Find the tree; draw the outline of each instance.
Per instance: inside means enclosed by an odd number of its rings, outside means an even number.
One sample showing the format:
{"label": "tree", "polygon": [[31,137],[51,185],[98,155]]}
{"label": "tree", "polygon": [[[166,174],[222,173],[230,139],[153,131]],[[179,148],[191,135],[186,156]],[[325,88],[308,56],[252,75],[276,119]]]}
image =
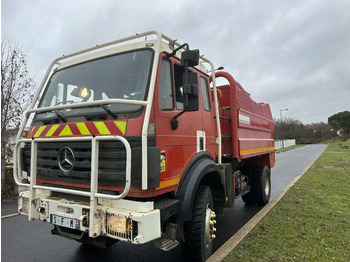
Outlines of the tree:
{"label": "tree", "polygon": [[349,135],[350,133],[350,112],[348,111],[344,111],[333,115],[328,118],[328,124],[335,128],[339,130],[342,129],[343,129],[344,133]]}
{"label": "tree", "polygon": [[314,141],[314,143],[320,142],[325,140],[330,139],[336,136],[336,132],[332,129],[330,125],[322,122],[318,123],[313,123],[308,125],[309,129],[309,139]]}
{"label": "tree", "polygon": [[329,139],[335,136],[335,132],[332,131],[330,125],[323,123],[316,123],[305,125],[299,120],[290,118],[283,119],[283,123],[278,119],[274,119],[275,125],[274,139],[296,139],[296,144],[303,144],[318,143],[327,139]]}
{"label": "tree", "polygon": [[[3,39],[1,47],[1,57],[2,55],[1,64],[1,150],[2,168],[6,157],[9,157],[12,153],[11,146],[10,148],[8,142],[10,131],[18,128],[24,112],[28,107],[34,95],[34,81],[29,75],[26,58],[18,44],[12,46],[8,40]],[[2,170],[2,179],[3,177],[3,168]]]}
{"label": "tree", "polygon": [[300,144],[304,143],[304,138],[307,131],[307,127],[306,126],[302,124],[302,122],[296,119],[289,118],[285,118],[282,123],[281,123],[280,119],[275,119],[275,129],[274,138],[277,139],[296,139],[296,144]]}

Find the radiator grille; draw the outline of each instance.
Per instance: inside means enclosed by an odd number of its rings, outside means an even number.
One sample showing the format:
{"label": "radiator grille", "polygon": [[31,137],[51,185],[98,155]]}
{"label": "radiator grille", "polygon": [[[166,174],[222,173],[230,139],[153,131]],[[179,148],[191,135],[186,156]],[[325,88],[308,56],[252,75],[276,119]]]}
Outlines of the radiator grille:
{"label": "radiator grille", "polygon": [[[91,142],[44,142],[38,143],[37,164],[37,178],[39,178],[86,184],[90,184],[91,162]],[[126,153],[123,143],[119,141],[101,141],[99,147],[99,172],[98,176],[99,180],[99,185],[112,186],[119,186],[121,187],[125,185]],[[64,172],[59,168],[58,159],[58,151],[64,147],[69,147],[74,152],[74,166],[72,170],[68,172]],[[23,167],[25,171],[30,172],[30,158],[31,154],[30,149],[30,144],[26,144],[26,146],[23,150],[23,156],[24,160]],[[125,137],[130,144],[131,148],[141,147],[141,137]],[[148,146],[155,146],[155,139],[151,137],[148,140]]]}

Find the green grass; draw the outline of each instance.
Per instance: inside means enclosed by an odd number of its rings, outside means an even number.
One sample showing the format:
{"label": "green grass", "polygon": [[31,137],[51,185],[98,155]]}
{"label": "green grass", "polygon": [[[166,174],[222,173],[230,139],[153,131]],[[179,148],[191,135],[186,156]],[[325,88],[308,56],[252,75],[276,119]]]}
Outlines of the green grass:
{"label": "green grass", "polygon": [[290,150],[293,149],[303,146],[303,145],[298,144],[298,145],[291,146],[286,148],[281,149],[277,149],[276,152],[277,153]]}
{"label": "green grass", "polygon": [[[295,185],[290,188],[284,197],[280,201],[223,261],[230,261],[350,261],[350,149],[341,149],[338,143],[330,143],[323,154]],[[350,146],[350,139],[346,142],[342,142],[343,146]]]}

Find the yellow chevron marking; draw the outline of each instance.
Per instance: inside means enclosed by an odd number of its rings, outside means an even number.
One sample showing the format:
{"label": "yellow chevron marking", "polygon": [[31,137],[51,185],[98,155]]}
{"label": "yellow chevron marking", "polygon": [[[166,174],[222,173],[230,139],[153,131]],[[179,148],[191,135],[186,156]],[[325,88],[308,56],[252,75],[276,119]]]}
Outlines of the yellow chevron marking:
{"label": "yellow chevron marking", "polygon": [[114,121],[115,124],[119,129],[122,133],[124,135],[125,135],[126,129],[126,122],[122,121]]}
{"label": "yellow chevron marking", "polygon": [[42,133],[46,126],[41,126],[37,131],[33,137],[39,137],[41,133]]}
{"label": "yellow chevron marking", "polygon": [[97,128],[100,134],[111,134],[107,127],[106,126],[103,122],[94,122],[95,127]]}
{"label": "yellow chevron marking", "polygon": [[76,123],[76,125],[82,135],[89,135],[91,134],[87,127],[86,127],[85,123]]}
{"label": "yellow chevron marking", "polygon": [[52,136],[53,134],[57,129],[60,125],[58,124],[54,125],[50,128],[50,129],[45,136],[48,137]]}
{"label": "yellow chevron marking", "polygon": [[69,136],[73,135],[72,131],[71,130],[67,124],[61,132],[60,132],[59,136]]}
{"label": "yellow chevron marking", "polygon": [[274,147],[266,147],[262,148],[258,148],[254,149],[242,150],[240,152],[241,155],[246,154],[258,152],[270,150],[274,150],[276,148]]}

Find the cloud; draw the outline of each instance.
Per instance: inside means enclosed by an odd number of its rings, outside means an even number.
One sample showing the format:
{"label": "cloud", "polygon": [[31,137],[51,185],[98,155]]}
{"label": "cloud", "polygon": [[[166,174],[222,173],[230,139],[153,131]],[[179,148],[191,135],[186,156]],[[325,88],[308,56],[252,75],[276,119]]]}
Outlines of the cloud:
{"label": "cloud", "polygon": [[76,0],[48,1],[2,0],[2,37],[6,35],[10,41],[19,43],[27,57],[30,70],[39,83],[51,61],[57,57],[99,44],[145,31],[156,29],[181,42],[188,42],[191,48],[197,48],[218,67],[222,66],[235,77],[251,95],[253,99],[270,103],[274,117],[279,118],[279,110],[288,106],[287,116],[298,119],[305,123],[326,121],[329,116],[340,111],[349,110],[350,86],[350,49],[350,12],[350,2],[338,0],[332,1],[280,1],[276,0],[258,1],[254,0],[192,1],[185,0],[177,1],[139,1],[135,0],[123,1],[104,0],[100,1]]}

